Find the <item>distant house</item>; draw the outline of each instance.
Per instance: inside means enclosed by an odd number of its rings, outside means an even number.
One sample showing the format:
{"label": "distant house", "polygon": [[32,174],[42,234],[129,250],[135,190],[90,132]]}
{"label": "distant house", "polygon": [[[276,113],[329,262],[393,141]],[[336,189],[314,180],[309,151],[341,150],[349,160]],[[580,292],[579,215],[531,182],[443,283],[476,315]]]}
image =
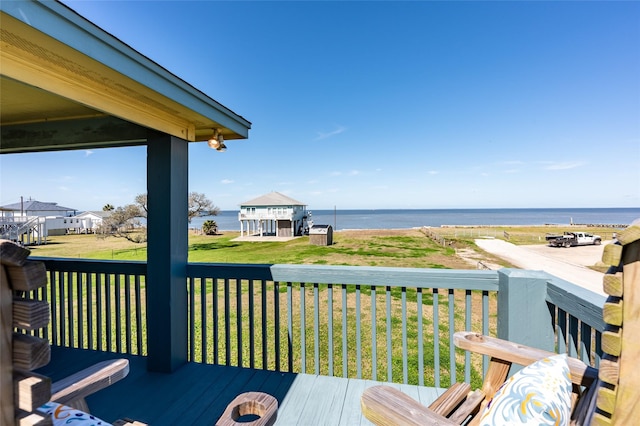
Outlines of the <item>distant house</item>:
{"label": "distant house", "polygon": [[56,216],[68,217],[76,215],[77,211],[76,209],[60,206],[56,203],[48,202],[43,202],[29,199],[22,202],[15,203],[2,206],[3,213],[12,212],[11,216],[35,216],[39,217]]}
{"label": "distant house", "polygon": [[241,204],[240,207],[239,219],[241,228],[241,236],[245,236],[245,227],[247,235],[290,237],[303,235],[306,227],[307,213],[305,204],[284,195],[278,192],[272,192]]}
{"label": "distant house", "polygon": [[72,229],[78,232],[83,225],[80,219],[73,218],[77,213],[76,209],[65,207],[52,202],[44,202],[30,199],[21,202],[5,205],[0,208],[2,215],[0,222],[1,237],[3,238],[30,244],[34,242],[41,244],[47,236],[58,235],[63,235]]}
{"label": "distant house", "polygon": [[102,224],[104,219],[108,218],[112,212],[110,211],[87,211],[77,215],[73,217],[80,220],[83,226],[78,232],[85,233],[95,233]]}

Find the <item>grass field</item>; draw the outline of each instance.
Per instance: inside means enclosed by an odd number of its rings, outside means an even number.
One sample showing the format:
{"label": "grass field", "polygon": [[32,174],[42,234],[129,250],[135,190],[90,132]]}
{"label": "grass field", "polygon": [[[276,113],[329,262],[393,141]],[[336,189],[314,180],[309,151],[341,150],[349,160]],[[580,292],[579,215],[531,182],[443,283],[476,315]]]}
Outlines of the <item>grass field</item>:
{"label": "grass field", "polygon": [[[234,232],[226,232],[222,235],[210,236],[189,234],[189,262],[251,263],[322,264],[364,266],[386,266],[465,269],[469,267],[463,260],[456,258],[454,247],[443,247],[427,237],[420,230],[410,229],[394,231],[348,231],[334,233],[334,244],[330,246],[318,246],[309,244],[309,237],[302,237],[286,242],[241,242],[233,241],[239,234]],[[34,256],[124,260],[146,260],[146,245],[132,243],[121,238],[110,237],[105,239],[90,235],[66,235],[49,238],[46,245],[30,247]]]}
{"label": "grass field", "polygon": [[[309,244],[309,237],[302,237],[286,242],[239,242],[233,240],[239,236],[239,232],[225,232],[220,235],[210,236],[189,234],[189,262],[313,264],[464,269],[476,268],[474,264],[455,254],[457,250],[475,251],[479,260],[483,258],[505,266],[512,266],[502,260],[481,251],[474,243],[475,238],[489,237],[504,239],[516,244],[545,244],[545,234],[573,230],[570,226],[563,227],[551,226],[518,227],[454,227],[430,228],[432,233],[446,240],[444,244],[426,236],[425,232],[419,229],[385,230],[359,230],[335,232],[333,246],[317,246]],[[94,235],[67,235],[50,237],[46,245],[30,247],[34,256],[124,260],[146,260],[146,244],[137,244],[117,237],[99,238]],[[613,234],[621,229],[600,227],[586,230],[602,236],[607,241]]]}

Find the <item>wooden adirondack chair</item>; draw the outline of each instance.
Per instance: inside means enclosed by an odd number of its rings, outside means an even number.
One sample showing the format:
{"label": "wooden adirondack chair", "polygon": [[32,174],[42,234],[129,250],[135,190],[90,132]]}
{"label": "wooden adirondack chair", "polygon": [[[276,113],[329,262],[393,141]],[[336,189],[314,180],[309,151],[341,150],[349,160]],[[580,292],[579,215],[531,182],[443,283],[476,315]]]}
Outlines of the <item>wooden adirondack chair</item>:
{"label": "wooden adirondack chair", "polygon": [[[571,420],[571,424],[616,425],[636,424],[640,416],[640,370],[636,367],[640,356],[640,298],[640,226],[637,221],[618,236],[619,245],[612,244],[605,247],[603,262],[612,266],[605,276],[603,282],[605,292],[610,295],[603,309],[603,318],[608,325],[602,336],[602,346],[605,353],[598,371],[576,359],[568,359],[574,393]],[[491,357],[489,366],[482,388],[474,391],[465,383],[456,383],[427,408],[397,389],[387,386],[376,386],[365,390],[361,399],[362,413],[376,425],[478,424],[481,412],[505,381],[512,363],[527,365],[556,354],[469,332],[457,332],[454,337],[455,346]]]}
{"label": "wooden adirondack chair", "polygon": [[47,326],[50,319],[50,307],[48,302],[29,298],[25,295],[47,284],[46,270],[43,263],[26,259],[30,251],[8,240],[0,240],[0,395],[2,396],[0,406],[0,425],[43,425],[52,424],[51,417],[37,410],[46,402],[53,401],[84,411],[88,411],[84,398],[89,395],[125,377],[129,370],[128,361],[123,359],[100,363],[53,384],[49,378],[32,372],[36,369],[48,364],[50,357],[50,347],[47,340],[35,336],[28,333]]}

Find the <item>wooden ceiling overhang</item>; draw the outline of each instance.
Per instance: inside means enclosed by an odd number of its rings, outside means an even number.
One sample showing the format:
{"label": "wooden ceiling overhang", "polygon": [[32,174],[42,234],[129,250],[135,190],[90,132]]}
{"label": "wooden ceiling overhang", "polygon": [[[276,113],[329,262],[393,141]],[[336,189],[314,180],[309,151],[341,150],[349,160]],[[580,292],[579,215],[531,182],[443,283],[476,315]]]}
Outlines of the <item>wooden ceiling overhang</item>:
{"label": "wooden ceiling overhang", "polygon": [[140,145],[146,144],[149,131],[164,133],[190,142],[207,140],[215,129],[221,129],[225,139],[247,139],[251,123],[76,13],[61,3],[48,1],[7,1],[0,4],[0,153],[28,152]]}

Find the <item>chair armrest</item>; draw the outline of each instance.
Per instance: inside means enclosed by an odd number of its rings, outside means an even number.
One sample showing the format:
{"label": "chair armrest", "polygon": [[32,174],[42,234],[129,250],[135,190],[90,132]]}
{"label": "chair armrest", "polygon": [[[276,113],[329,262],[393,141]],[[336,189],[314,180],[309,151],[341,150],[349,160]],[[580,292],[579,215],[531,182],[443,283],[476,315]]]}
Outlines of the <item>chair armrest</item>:
{"label": "chair armrest", "polygon": [[[557,354],[555,353],[523,345],[500,339],[471,332],[464,331],[454,333],[454,343],[457,347],[477,353],[510,362],[526,366],[540,360]],[[588,386],[597,378],[598,371],[576,358],[568,357],[568,363],[572,378],[572,382],[577,385]]]}
{"label": "chair armrest", "polygon": [[118,359],[116,360],[103,361],[56,382],[52,384],[52,394],[51,401],[67,405],[72,401],[88,396],[126,377],[129,371],[129,361],[125,359]]}
{"label": "chair armrest", "polygon": [[361,398],[361,408],[364,415],[368,420],[377,425],[401,425],[412,426],[432,424],[435,425],[456,425],[458,424],[434,412],[399,390],[389,386],[379,385],[365,389]]}

